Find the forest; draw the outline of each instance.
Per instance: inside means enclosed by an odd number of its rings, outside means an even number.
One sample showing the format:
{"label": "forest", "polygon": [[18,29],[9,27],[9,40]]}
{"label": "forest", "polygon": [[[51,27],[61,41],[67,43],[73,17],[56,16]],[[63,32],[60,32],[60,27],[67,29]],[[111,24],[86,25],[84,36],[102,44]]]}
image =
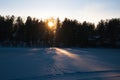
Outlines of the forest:
{"label": "forest", "polygon": [[[52,19],[54,18],[44,20],[35,18],[33,18],[29,16],[25,19],[19,16],[20,17],[15,17],[14,15],[10,16],[9,15],[7,16],[0,16],[0,46],[3,47],[103,47],[116,48],[120,48],[120,18],[115,18],[103,20],[99,21],[97,25],[94,24],[96,23],[91,23],[86,21],[82,22],[77,21],[79,20],[72,20],[68,18],[65,18],[62,22],[59,18],[55,19]],[[49,28],[47,24],[51,19],[54,23],[53,28]]]}

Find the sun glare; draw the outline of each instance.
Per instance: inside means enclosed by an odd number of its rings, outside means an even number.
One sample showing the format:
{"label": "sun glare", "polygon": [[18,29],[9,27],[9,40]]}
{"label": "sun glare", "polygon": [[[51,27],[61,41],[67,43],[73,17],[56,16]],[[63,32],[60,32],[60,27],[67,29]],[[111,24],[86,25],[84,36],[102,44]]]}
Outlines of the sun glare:
{"label": "sun glare", "polygon": [[48,25],[51,29],[54,25],[54,23],[50,21],[49,23],[48,21]]}

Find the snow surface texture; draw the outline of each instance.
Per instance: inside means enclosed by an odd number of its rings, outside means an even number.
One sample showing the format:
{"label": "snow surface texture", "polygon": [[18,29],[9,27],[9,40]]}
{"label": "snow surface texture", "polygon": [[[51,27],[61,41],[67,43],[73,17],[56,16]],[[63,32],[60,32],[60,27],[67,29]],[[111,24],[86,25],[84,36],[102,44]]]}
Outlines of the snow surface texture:
{"label": "snow surface texture", "polygon": [[105,49],[79,48],[0,48],[0,80],[120,80],[120,49]]}

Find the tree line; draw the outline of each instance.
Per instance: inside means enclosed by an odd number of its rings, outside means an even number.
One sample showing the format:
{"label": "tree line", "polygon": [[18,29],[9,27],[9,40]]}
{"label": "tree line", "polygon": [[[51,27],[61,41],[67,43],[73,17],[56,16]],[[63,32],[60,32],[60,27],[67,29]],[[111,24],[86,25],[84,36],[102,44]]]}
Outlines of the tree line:
{"label": "tree line", "polygon": [[115,18],[107,20],[101,20],[95,27],[95,24],[94,23],[86,22],[87,21],[82,22],[82,23],[77,20],[73,20],[66,18],[62,21],[61,22],[59,18],[56,19],[56,23],[55,28],[54,30],[48,28],[47,21],[45,20],[40,20],[36,18],[33,18],[29,16],[28,16],[25,21],[22,17],[8,16],[0,16],[0,46],[21,47],[53,47],[51,46],[60,47],[120,47],[120,18]]}

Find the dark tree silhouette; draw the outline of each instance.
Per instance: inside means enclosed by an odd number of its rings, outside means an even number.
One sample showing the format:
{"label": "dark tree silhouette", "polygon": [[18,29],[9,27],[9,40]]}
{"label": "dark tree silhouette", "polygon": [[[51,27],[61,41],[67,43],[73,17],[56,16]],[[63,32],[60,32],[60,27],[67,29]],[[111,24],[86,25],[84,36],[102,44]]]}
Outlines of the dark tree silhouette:
{"label": "dark tree silhouette", "polygon": [[113,47],[115,47],[116,46],[118,41],[120,41],[120,19],[110,19],[112,20],[108,20],[110,21],[106,23],[106,36],[110,45]]}
{"label": "dark tree silhouette", "polygon": [[24,32],[25,28],[23,27],[25,27],[24,23],[21,17],[18,17],[15,24],[14,23],[13,34],[13,43],[15,47],[16,45],[22,43],[20,44],[24,44],[25,38],[25,30]]}
{"label": "dark tree silhouette", "polygon": [[5,18],[2,16],[0,16],[0,39],[1,45],[5,39],[4,35],[5,33],[5,26],[4,28],[5,24]]}
{"label": "dark tree silhouette", "polygon": [[[17,47],[21,46],[22,47],[44,46],[50,46],[69,47],[120,47],[120,18],[116,18],[108,20],[102,20],[97,24],[96,29],[94,24],[85,21],[82,23],[81,23],[76,20],[71,20],[67,18],[66,17],[62,23],[57,17],[56,22],[52,30],[48,27],[48,23],[49,19],[47,20],[41,20],[28,16],[26,20],[24,22],[23,19],[21,17],[7,16],[0,16],[0,45],[3,46],[12,46]],[[56,19],[51,18],[54,20]]]}
{"label": "dark tree silhouette", "polygon": [[14,20],[14,16],[7,16],[4,18],[5,17],[0,17],[0,35],[1,33],[0,37],[2,38],[0,38],[2,42],[2,44],[8,46],[10,42],[12,39],[13,25]]}
{"label": "dark tree silhouette", "polygon": [[101,20],[98,24],[96,29],[96,33],[99,38],[98,41],[98,45],[100,46],[104,46],[104,42],[106,37],[106,22],[103,20]]}

